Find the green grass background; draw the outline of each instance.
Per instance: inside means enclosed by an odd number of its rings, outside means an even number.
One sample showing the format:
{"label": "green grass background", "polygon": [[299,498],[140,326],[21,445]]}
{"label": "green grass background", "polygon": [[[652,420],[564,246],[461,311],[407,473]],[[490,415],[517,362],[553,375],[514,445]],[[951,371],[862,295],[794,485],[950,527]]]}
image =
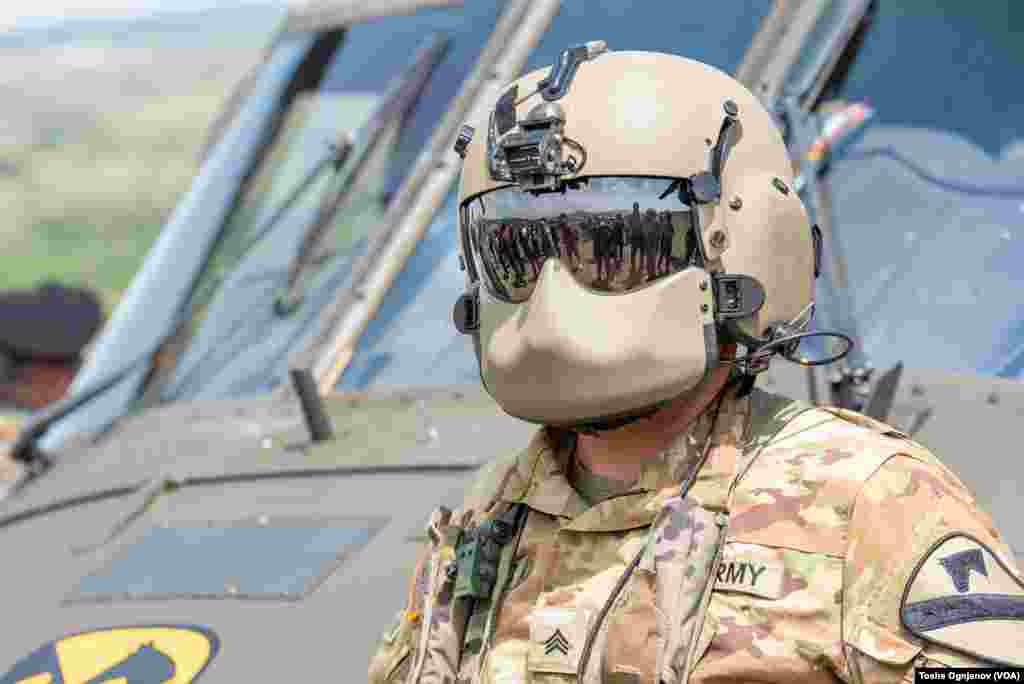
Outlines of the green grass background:
{"label": "green grass background", "polygon": [[143,26],[129,21],[65,26],[62,32],[0,33],[0,103],[0,246],[0,289],[30,288],[50,278],[98,290],[109,314],[125,290],[166,219],[195,174],[207,129],[237,82],[258,59],[280,19],[280,11],[237,7],[218,14],[203,13],[164,21],[150,17]]}

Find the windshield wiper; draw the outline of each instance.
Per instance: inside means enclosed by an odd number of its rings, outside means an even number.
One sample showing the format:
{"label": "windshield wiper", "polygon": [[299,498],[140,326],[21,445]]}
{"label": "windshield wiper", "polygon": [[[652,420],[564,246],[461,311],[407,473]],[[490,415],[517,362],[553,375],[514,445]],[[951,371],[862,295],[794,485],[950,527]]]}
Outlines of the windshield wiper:
{"label": "windshield wiper", "polygon": [[[254,233],[240,250],[238,257],[239,261],[243,258],[273,230],[277,227],[285,215],[328,166],[332,167],[332,175],[337,176],[346,163],[354,146],[351,136],[347,132],[341,134],[337,141],[327,143],[329,152],[307,171],[296,186]],[[205,292],[213,293],[222,285],[224,278],[209,282],[205,287]],[[202,291],[197,297],[200,302],[206,298]]]}
{"label": "windshield wiper", "polygon": [[39,440],[53,425],[66,416],[94,399],[144,365],[166,340],[161,338],[160,343],[153,349],[146,352],[99,381],[55,403],[40,413],[34,415],[20,430],[7,456],[23,468],[16,481],[5,488],[0,488],[0,501],[49,469],[53,463],[50,457],[37,446]]}
{"label": "windshield wiper", "polygon": [[333,166],[333,174],[338,174],[346,163],[354,147],[352,138],[347,132],[342,134],[337,142],[328,143],[329,152],[310,169],[293,190],[256,232],[242,253],[243,255],[277,226],[281,219],[319,176],[326,167]]}
{"label": "windshield wiper", "polygon": [[289,263],[286,287],[275,303],[279,315],[289,314],[301,304],[302,294],[296,287],[304,270],[313,262],[316,249],[330,225],[337,210],[348,201],[377,149],[395,122],[401,126],[418,103],[431,78],[447,54],[452,40],[443,33],[433,33],[417,51],[413,60],[400,75],[393,80],[382,100],[368,120],[354,135],[354,145],[361,148],[350,169],[337,191],[324,197],[313,223],[304,233],[297,253]]}

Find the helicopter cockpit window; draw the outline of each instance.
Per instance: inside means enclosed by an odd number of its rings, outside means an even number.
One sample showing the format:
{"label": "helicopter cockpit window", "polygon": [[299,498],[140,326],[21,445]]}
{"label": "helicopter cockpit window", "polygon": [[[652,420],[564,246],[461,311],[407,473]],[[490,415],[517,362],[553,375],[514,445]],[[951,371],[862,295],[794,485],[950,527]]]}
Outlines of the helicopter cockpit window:
{"label": "helicopter cockpit window", "polygon": [[[401,186],[477,60],[496,23],[503,4],[494,0],[451,8],[422,10],[410,15],[382,17],[319,38],[287,98],[279,107],[277,128],[260,161],[244,185],[217,244],[188,303],[187,340],[171,371],[151,383],[159,393],[158,401],[235,396],[268,391],[287,378],[286,356],[310,329],[323,308],[345,284],[350,266],[378,227],[396,190]],[[344,165],[319,164],[346,135],[354,134],[374,113],[389,85],[412,61],[417,50],[431,34],[440,34],[450,41],[447,53],[432,74],[416,105],[403,122],[397,121],[370,152],[346,204],[338,207],[304,265],[296,309],[283,312],[278,308],[293,260],[301,248],[304,234],[316,223],[318,212],[349,174],[363,150],[359,139]]]}

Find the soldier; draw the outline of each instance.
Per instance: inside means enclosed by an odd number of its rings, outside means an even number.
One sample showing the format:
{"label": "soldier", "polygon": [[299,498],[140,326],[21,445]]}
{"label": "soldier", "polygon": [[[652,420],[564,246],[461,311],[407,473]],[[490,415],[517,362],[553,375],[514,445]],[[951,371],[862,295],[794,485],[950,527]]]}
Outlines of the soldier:
{"label": "soldier", "polygon": [[486,235],[487,247],[493,259],[492,265],[500,268],[502,275],[506,280],[509,276],[509,270],[506,265],[500,248],[497,230],[492,230],[488,224],[484,224],[480,230]]}
{"label": "soldier", "polygon": [[656,263],[658,259],[661,241],[661,226],[655,209],[649,207],[645,214],[645,227],[646,237],[644,255],[644,267],[649,279],[653,279],[657,276],[656,267]]}
{"label": "soldier", "polygon": [[577,231],[570,227],[567,216],[563,213],[559,217],[558,229],[560,233],[561,240],[566,248],[566,258],[570,260],[570,265],[574,271],[580,270],[580,255],[578,249],[578,244]]}
{"label": "soldier", "polygon": [[[805,682],[865,684],[911,682],[922,667],[1024,665],[1024,582],[1004,541],[963,484],[927,450],[896,429],[856,413],[798,402],[754,388],[757,366],[733,360],[739,349],[768,358],[780,350],[765,329],[805,327],[813,295],[816,249],[806,212],[797,194],[777,191],[773,179],[793,180],[786,149],[770,115],[752,94],[725,73],[671,54],[608,53],[581,64],[559,104],[567,122],[584,119],[589,198],[600,201],[602,179],[612,178],[651,204],[650,178],[687,178],[709,172],[705,139],[718,136],[725,111],[738,114],[744,133],[730,150],[719,181],[744,197],[744,211],[729,214],[730,243],[707,262],[679,263],[655,281],[598,297],[586,291],[586,275],[546,264],[539,278],[514,303],[500,300],[464,227],[461,248],[470,252],[467,297],[478,297],[480,326],[470,327],[485,389],[507,413],[542,426],[526,449],[486,465],[457,512],[438,509],[428,524],[429,543],[419,561],[398,619],[371,661],[372,682],[667,682]],[[477,136],[466,151],[459,200],[465,226],[492,206],[520,206],[528,216],[536,197],[489,173],[487,136]],[[723,273],[745,275],[763,287],[764,303],[723,316],[710,280]],[[519,121],[543,101],[537,89],[545,69],[517,80]],[[629,130],[620,113],[654,98],[662,100],[643,115],[644,131]],[[703,239],[699,224],[690,226],[687,239]],[[555,193],[543,205],[559,212]]]}
{"label": "soldier", "polygon": [[517,249],[514,231],[509,223],[502,223],[499,229],[499,241],[500,255],[504,257],[504,260],[515,274],[514,287],[523,287],[525,284],[525,270],[524,265]]}
{"label": "soldier", "polygon": [[534,251],[534,247],[531,235],[529,224],[523,223],[519,228],[516,235],[518,248],[525,261],[529,264],[535,280],[539,275],[540,266],[538,256]]}
{"label": "soldier", "polygon": [[537,222],[532,221],[527,224],[528,242],[530,246],[531,258],[538,275],[545,259],[547,255],[545,249],[541,233],[540,226]]}
{"label": "soldier", "polygon": [[643,260],[646,247],[646,242],[642,218],[639,209],[639,203],[634,202],[633,207],[633,212],[630,217],[629,222],[629,237],[631,250],[630,259],[630,266],[631,274],[636,274],[638,270],[638,262],[637,258],[639,255],[639,268],[643,269]]}
{"label": "soldier", "polygon": [[616,267],[616,271],[619,271],[623,268],[625,248],[627,241],[627,231],[625,221],[621,214],[617,214],[613,220],[613,244],[615,249]]}
{"label": "soldier", "polygon": [[595,219],[594,236],[594,249],[597,262],[598,276],[598,280],[604,281],[605,284],[610,284],[612,278],[611,265],[614,257],[613,252],[611,229],[607,222],[604,218]]}
{"label": "soldier", "polygon": [[587,274],[593,272],[595,281],[600,279],[599,249],[596,220],[589,216],[584,216],[581,221],[581,225],[580,239],[585,241],[590,240],[590,246],[591,258],[586,260],[586,264],[594,264],[594,271],[588,269]]}
{"label": "soldier", "polygon": [[660,249],[658,261],[658,269],[659,274],[664,274],[669,272],[672,266],[671,262],[675,231],[672,221],[671,212],[666,210],[662,214],[662,223]]}

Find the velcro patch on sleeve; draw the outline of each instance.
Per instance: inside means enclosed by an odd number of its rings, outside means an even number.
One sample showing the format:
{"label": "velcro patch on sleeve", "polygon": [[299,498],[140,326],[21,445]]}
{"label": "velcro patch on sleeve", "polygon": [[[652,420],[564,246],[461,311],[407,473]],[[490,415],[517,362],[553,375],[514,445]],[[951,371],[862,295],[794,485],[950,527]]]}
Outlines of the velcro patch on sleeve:
{"label": "velcro patch on sleeve", "polygon": [[1024,583],[989,546],[966,534],[954,533],[942,538],[931,547],[911,576],[901,601],[901,619],[905,628],[923,640],[973,656],[995,665],[1024,667]]}

